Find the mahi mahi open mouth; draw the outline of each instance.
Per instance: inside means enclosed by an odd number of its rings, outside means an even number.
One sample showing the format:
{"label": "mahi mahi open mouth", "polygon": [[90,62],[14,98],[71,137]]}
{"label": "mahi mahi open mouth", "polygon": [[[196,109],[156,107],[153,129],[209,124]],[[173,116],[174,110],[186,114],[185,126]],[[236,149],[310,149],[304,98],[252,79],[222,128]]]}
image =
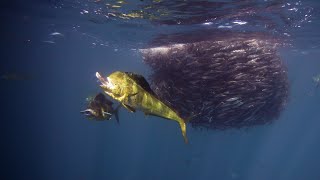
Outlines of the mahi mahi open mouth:
{"label": "mahi mahi open mouth", "polygon": [[100,86],[105,89],[106,88],[108,87],[108,80],[102,77],[99,72],[96,72],[96,76],[100,82],[102,84]]}
{"label": "mahi mahi open mouth", "polygon": [[110,81],[108,77],[107,78],[103,78],[98,71],[97,73],[96,71],[96,76],[100,82],[101,83],[100,87],[103,88],[104,91],[109,92],[114,88],[114,86],[112,82]]}

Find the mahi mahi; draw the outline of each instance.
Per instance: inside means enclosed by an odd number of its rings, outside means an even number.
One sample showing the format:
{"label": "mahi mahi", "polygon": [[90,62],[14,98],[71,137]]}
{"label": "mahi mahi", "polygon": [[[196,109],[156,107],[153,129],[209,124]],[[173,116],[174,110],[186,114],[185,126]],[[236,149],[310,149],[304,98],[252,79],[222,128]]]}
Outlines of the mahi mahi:
{"label": "mahi mahi", "polygon": [[187,120],[183,119],[171,108],[163,102],[157,98],[156,94],[152,91],[148,83],[143,76],[136,74],[128,72],[124,72],[116,71],[109,75],[108,77],[104,78],[96,71],[96,76],[101,83],[100,87],[104,90],[104,92],[110,96],[114,99],[118,101],[127,109],[131,112],[135,112],[136,110],[140,110],[147,115],[151,115],[161,117],[169,120],[173,120],[178,122],[180,126],[181,130],[185,143],[189,143],[186,134],[186,124]]}

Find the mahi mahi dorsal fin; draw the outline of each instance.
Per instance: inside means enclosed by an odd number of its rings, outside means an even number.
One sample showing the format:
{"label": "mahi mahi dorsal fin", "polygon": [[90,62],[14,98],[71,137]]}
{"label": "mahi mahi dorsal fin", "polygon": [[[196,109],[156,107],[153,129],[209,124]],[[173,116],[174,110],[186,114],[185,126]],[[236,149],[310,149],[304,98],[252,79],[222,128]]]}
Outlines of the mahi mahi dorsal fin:
{"label": "mahi mahi dorsal fin", "polygon": [[125,72],[125,74],[129,76],[132,79],[146,91],[156,97],[158,97],[150,87],[150,86],[146,79],[141,75],[130,72]]}

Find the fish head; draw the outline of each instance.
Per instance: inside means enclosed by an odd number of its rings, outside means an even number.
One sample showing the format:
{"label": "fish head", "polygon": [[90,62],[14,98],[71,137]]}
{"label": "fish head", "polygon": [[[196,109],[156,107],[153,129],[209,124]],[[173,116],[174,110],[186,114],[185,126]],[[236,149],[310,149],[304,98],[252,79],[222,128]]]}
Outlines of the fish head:
{"label": "fish head", "polygon": [[125,80],[122,72],[117,71],[107,76],[109,77],[104,78],[99,74],[101,73],[96,72],[96,76],[100,82],[101,83],[100,86],[106,94],[107,94],[113,98],[116,99],[121,96],[122,96],[123,92],[124,92],[123,89],[125,86]]}
{"label": "fish head", "polygon": [[92,109],[88,108],[88,109],[81,111],[80,112],[85,115],[86,118],[90,120],[94,120],[98,121],[109,120],[111,119],[112,113],[108,112],[106,112],[102,109],[101,108],[101,112],[97,112],[97,110]]}
{"label": "fish head", "polygon": [[85,118],[91,119],[95,119],[97,116],[97,111],[96,113],[93,109],[87,108],[89,109],[86,109],[82,111],[79,111],[87,117]]}

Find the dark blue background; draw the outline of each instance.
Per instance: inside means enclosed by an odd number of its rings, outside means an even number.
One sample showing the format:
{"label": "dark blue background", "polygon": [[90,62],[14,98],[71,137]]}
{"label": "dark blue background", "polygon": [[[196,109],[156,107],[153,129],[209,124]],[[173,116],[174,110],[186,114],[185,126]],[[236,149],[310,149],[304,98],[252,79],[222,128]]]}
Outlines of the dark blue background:
{"label": "dark blue background", "polygon": [[[320,89],[315,89],[311,77],[320,73],[320,49],[315,38],[319,38],[319,20],[306,24],[302,28],[294,30],[293,34],[298,34],[294,39],[293,47],[281,50],[281,55],[288,67],[291,89],[290,102],[279,120],[271,125],[244,130],[216,131],[197,131],[189,127],[188,132],[190,144],[184,145],[177,123],[153,117],[146,117],[141,113],[132,114],[123,109],[119,112],[121,125],[117,125],[115,121],[102,122],[88,121],[79,112],[85,105],[85,98],[100,91],[94,75],[96,71],[106,74],[116,70],[132,71],[148,76],[149,69],[142,63],[141,56],[123,44],[125,48],[121,48],[121,38],[125,41],[145,38],[142,33],[134,34],[140,29],[119,27],[110,25],[89,23],[73,9],[55,9],[49,1],[1,1],[1,36],[0,73],[5,74],[9,72],[31,75],[29,80],[0,80],[1,92],[0,96],[1,110],[0,140],[1,144],[0,157],[1,168],[0,179],[99,179],[114,179],[119,180],[140,179],[191,179],[236,179],[257,180],[282,179],[298,180],[302,179],[315,180],[320,179],[319,165],[320,159],[320,110]],[[90,32],[109,42],[108,46],[92,45],[98,39],[84,33]],[[49,33],[61,32],[64,36],[50,36]],[[81,25],[81,31],[73,31],[72,27]],[[55,43],[44,42],[53,40]]]}

